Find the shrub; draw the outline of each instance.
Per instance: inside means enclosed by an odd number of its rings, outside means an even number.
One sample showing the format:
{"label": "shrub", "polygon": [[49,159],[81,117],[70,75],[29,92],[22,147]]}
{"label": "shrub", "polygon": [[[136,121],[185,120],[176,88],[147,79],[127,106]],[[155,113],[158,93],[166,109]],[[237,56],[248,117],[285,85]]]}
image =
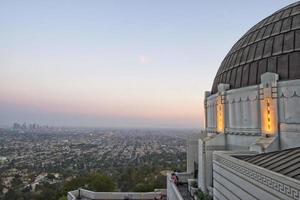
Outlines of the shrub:
{"label": "shrub", "polygon": [[212,200],[212,198],[213,197],[209,196],[209,194],[205,193],[200,189],[198,189],[195,193],[195,194],[198,198],[200,200]]}

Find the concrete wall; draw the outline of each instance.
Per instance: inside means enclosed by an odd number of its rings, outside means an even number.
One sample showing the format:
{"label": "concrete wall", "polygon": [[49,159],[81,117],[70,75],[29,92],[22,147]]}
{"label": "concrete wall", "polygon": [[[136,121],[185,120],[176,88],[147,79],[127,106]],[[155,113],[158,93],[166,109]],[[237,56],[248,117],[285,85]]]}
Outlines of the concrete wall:
{"label": "concrete wall", "polygon": [[293,81],[288,81],[278,82],[278,89],[279,109],[279,121],[280,123],[293,124],[300,124],[300,80],[291,80]]}
{"label": "concrete wall", "polygon": [[[262,126],[261,109],[262,99],[265,96],[263,87],[267,84],[263,83],[258,85],[225,91],[225,133],[233,135],[227,137],[227,141],[228,147],[240,146],[244,149],[248,148],[253,138],[248,137],[254,135],[258,136],[262,135]],[[275,137],[279,131],[279,145],[282,149],[300,146],[300,127],[297,126],[300,125],[300,80],[293,80],[289,81],[272,82],[271,95],[277,109],[276,110],[275,120],[279,122],[274,126],[278,126],[279,130],[276,129]],[[218,93],[207,97],[206,98],[207,126],[206,128],[208,132],[216,133],[216,110]],[[264,74],[262,76],[266,77],[271,74]],[[235,136],[237,135],[241,135],[241,137]],[[270,80],[263,80],[267,82]]]}
{"label": "concrete wall", "polygon": [[256,141],[259,136],[254,136],[250,135],[244,136],[246,135],[236,135],[226,134],[226,144],[227,150],[249,150],[251,145]]}
{"label": "concrete wall", "polygon": [[199,167],[198,174],[198,187],[202,189],[202,191],[207,192],[205,193],[209,192],[209,191],[212,186],[213,181],[212,178],[212,159],[213,151],[218,150],[226,150],[225,140],[225,136],[224,134],[221,134],[210,137],[207,137],[203,139],[199,139],[199,148],[198,146],[199,151],[198,156],[199,154],[199,164],[198,169]]}
{"label": "concrete wall", "polygon": [[212,95],[207,98],[207,103],[205,109],[206,109],[206,113],[207,117],[206,119],[207,129],[215,130],[217,126],[216,123],[216,107],[217,95],[215,94],[216,95]]}
{"label": "concrete wall", "polygon": [[183,199],[177,187],[171,179],[171,175],[169,173],[167,176],[167,200],[183,200]]}
{"label": "concrete wall", "polygon": [[[130,192],[95,192],[83,189],[80,189],[80,194],[82,198],[85,198],[97,200],[103,199],[104,200],[122,200],[126,198],[127,197],[134,200],[134,199],[138,200],[142,199],[147,200],[151,200],[155,198],[155,197],[160,198],[160,196],[162,193],[161,191],[155,192]],[[78,195],[78,190],[76,190],[74,191],[68,192],[68,200],[76,200],[76,198]]]}
{"label": "concrete wall", "polygon": [[195,135],[197,136],[192,136],[188,137],[187,142],[187,172],[192,173],[194,173],[195,169],[194,167],[194,163],[197,163],[198,165],[198,141],[200,137],[200,135]]}
{"label": "concrete wall", "polygon": [[286,149],[290,148],[299,147],[300,145],[300,124],[289,124],[281,123],[280,126],[280,143],[281,149]]}
{"label": "concrete wall", "polygon": [[[254,165],[230,156],[233,152],[214,152],[213,159],[213,175],[214,179],[213,186],[214,184],[213,194],[214,198],[219,200],[226,199],[234,200],[241,199],[249,200],[260,199],[268,200],[281,199],[287,200],[292,199],[300,199],[300,181],[275,173],[271,171]],[[233,153],[235,154],[243,154],[245,153]]]}
{"label": "concrete wall", "polygon": [[[244,133],[242,132],[249,133],[260,133],[260,112],[259,89],[259,85],[253,86],[237,89],[226,91],[225,110],[225,132],[234,133],[239,132]],[[217,97],[217,93],[206,98],[207,120],[207,130],[212,132],[216,131],[216,113]]]}
{"label": "concrete wall", "polygon": [[284,81],[278,83],[278,93],[279,115],[280,129],[279,127],[280,133],[280,145],[281,149],[291,148],[300,146],[300,80],[293,80],[291,81]]}
{"label": "concrete wall", "polygon": [[249,131],[254,128],[256,132],[260,128],[259,119],[260,113],[258,112],[260,108],[259,109],[258,90],[258,86],[252,86],[244,88],[226,91],[226,103],[225,101],[226,108],[226,112],[227,112],[226,116],[228,120],[226,122],[226,127],[228,132],[234,132],[238,129],[240,131],[245,131],[245,130]]}

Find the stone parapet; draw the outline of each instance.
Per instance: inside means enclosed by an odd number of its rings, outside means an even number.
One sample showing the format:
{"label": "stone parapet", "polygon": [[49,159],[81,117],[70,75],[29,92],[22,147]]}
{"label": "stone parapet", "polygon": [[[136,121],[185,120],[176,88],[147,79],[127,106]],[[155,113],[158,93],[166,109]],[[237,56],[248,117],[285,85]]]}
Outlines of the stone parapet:
{"label": "stone parapet", "polygon": [[213,159],[214,194],[214,197],[220,199],[283,199],[287,200],[300,198],[300,181],[252,164],[234,157],[232,155],[240,155],[250,154],[250,152],[230,152],[214,152]]}

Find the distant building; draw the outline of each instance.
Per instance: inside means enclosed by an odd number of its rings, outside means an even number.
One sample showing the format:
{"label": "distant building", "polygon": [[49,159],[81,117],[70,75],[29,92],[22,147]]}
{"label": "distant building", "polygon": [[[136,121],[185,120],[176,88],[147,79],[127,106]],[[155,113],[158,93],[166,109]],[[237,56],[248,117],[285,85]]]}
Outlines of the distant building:
{"label": "distant building", "polygon": [[300,1],[281,9],[264,19],[254,26],[236,42],[224,59],[216,75],[211,91],[205,93],[205,130],[202,135],[188,140],[187,173],[179,173],[179,179],[186,183],[186,190],[182,189],[183,185],[175,188],[173,182],[168,178],[168,199],[189,199],[183,191],[187,190],[193,195],[195,190],[193,185],[217,199],[300,199]]}
{"label": "distant building", "polygon": [[20,129],[21,127],[21,125],[17,123],[14,123],[13,125],[13,129]]}

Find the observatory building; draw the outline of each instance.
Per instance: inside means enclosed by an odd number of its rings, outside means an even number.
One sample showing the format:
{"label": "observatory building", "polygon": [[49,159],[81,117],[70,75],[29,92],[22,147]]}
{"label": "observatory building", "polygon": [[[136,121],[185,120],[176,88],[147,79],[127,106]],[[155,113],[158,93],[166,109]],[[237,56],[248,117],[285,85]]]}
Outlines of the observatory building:
{"label": "observatory building", "polygon": [[[205,109],[205,130],[202,136],[188,139],[187,168],[187,173],[179,173],[179,181],[186,182],[190,194],[193,195],[192,182],[197,183],[197,187],[217,199],[296,199],[300,199],[300,1],[281,9],[259,22],[248,31],[235,43],[222,62],[216,74],[211,90],[205,93],[204,105]],[[168,185],[168,199],[177,199],[186,198],[180,192],[182,186],[175,188],[169,180]]]}
{"label": "observatory building", "polygon": [[[205,129],[202,134],[190,137],[187,142],[187,172],[176,173],[179,184],[175,184],[169,173],[167,177],[167,200],[174,200],[197,199],[195,192],[208,194],[216,200],[238,200],[243,199],[252,200],[300,199],[300,2],[296,2],[275,12],[258,23],[249,30],[235,43],[222,62],[216,74],[211,90],[205,93],[204,105],[205,109]],[[157,199],[164,191],[156,191],[152,193],[98,193],[82,190],[68,192],[68,200],[75,200],[79,193],[86,199],[123,199],[129,195],[132,199]]]}

